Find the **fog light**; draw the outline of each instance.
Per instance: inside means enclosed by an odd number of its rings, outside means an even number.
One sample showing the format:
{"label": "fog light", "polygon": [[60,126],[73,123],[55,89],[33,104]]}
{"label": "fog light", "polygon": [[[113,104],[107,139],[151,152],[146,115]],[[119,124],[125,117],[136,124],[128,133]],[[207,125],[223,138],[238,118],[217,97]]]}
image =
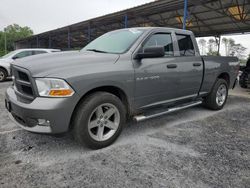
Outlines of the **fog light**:
{"label": "fog light", "polygon": [[38,125],[43,126],[50,126],[50,121],[45,119],[38,119]]}

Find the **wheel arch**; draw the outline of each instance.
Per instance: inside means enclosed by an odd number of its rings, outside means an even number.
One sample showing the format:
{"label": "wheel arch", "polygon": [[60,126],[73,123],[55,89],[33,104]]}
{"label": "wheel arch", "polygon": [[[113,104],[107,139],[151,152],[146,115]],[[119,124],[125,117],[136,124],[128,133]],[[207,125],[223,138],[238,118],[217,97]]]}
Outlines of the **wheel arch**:
{"label": "wheel arch", "polygon": [[220,73],[217,78],[220,79],[224,79],[227,83],[229,88],[231,83],[230,82],[230,75],[226,72],[222,72],[224,73]]}
{"label": "wheel arch", "polygon": [[8,73],[9,74],[7,69],[5,67],[1,66],[0,65],[0,69],[4,70],[8,77]]}
{"label": "wheel arch", "polygon": [[107,92],[112,94],[116,96],[121,100],[125,107],[126,111],[127,117],[131,114],[131,111],[130,102],[126,93],[120,88],[116,86],[106,85],[104,86],[100,86],[92,89],[85,93],[80,99],[77,103],[75,107],[71,116],[70,125],[69,124],[69,129],[70,131],[73,127],[73,123],[72,123],[77,110],[82,102],[83,101],[90,95],[97,92]]}

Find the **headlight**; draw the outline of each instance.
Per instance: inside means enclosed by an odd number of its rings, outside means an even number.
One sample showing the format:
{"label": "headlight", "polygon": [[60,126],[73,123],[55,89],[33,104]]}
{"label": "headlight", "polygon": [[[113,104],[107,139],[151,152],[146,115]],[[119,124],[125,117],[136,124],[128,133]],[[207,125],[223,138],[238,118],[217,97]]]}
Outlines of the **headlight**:
{"label": "headlight", "polygon": [[73,95],[74,93],[74,91],[64,80],[51,78],[37,78],[36,81],[36,83],[38,90],[40,96],[49,97],[68,97]]}

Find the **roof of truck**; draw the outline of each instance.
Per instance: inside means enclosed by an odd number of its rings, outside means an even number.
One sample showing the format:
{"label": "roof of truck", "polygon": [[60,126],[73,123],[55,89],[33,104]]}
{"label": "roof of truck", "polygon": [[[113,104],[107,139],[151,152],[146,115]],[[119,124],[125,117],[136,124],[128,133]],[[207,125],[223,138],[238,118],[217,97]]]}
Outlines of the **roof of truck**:
{"label": "roof of truck", "polygon": [[176,28],[168,27],[132,27],[134,28],[129,28],[117,29],[120,30],[131,30],[135,29],[142,30],[151,30],[162,29],[160,30],[164,29],[169,30],[173,30],[177,32],[180,32],[193,33],[193,32],[189,30],[185,30]]}
{"label": "roof of truck", "polygon": [[53,51],[62,51],[59,49],[53,49],[39,48],[26,48],[22,49],[15,50],[17,51],[27,51],[34,50],[38,51],[38,50],[50,52]]}

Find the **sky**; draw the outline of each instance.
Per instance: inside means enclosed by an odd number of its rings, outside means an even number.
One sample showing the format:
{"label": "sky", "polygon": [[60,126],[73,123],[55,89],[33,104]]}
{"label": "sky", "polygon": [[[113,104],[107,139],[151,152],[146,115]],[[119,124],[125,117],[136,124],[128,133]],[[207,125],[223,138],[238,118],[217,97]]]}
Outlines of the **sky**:
{"label": "sky", "polygon": [[[90,19],[95,17],[100,16],[129,8],[146,3],[154,1],[155,0],[1,0],[0,13],[0,30],[9,25],[15,23],[21,26],[29,26],[34,32],[36,34],[58,28],[75,23]],[[250,34],[246,35],[240,35],[226,36],[235,39],[236,43],[240,43],[247,48],[246,55],[250,53]],[[222,47],[221,52],[224,56],[224,51]]]}

